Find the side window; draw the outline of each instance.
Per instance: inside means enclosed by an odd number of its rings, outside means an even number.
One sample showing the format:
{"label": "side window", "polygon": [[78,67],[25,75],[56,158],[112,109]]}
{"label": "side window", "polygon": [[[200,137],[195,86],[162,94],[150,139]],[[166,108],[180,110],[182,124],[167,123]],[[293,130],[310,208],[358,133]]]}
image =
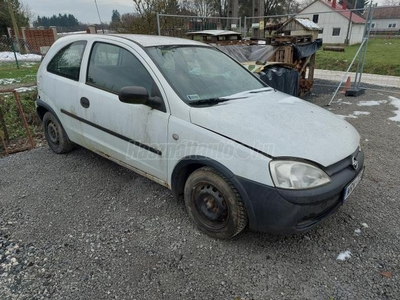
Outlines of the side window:
{"label": "side window", "polygon": [[87,41],[79,41],[68,45],[59,51],[53,58],[50,62],[47,67],[47,71],[70,79],[78,81],[79,80],[79,76],[82,58]]}
{"label": "side window", "polygon": [[121,88],[128,86],[140,86],[145,87],[149,94],[149,95],[158,96],[157,89],[149,73],[136,57],[131,53],[123,48],[114,45],[103,43],[95,43],[91,51],[87,74],[86,83],[95,87],[115,93],[118,93]]}

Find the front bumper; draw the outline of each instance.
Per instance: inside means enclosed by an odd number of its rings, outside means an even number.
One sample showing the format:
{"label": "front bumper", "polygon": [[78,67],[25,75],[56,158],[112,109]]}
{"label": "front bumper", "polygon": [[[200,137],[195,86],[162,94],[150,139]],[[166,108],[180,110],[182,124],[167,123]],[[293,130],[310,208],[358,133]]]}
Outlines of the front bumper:
{"label": "front bumper", "polygon": [[[337,210],[343,203],[345,187],[364,169],[364,156],[363,152],[357,150],[356,152],[344,160],[336,164],[325,169],[331,179],[330,183],[320,187],[304,190],[287,190],[268,186],[242,178],[237,178],[243,188],[246,192],[251,208],[248,209],[249,215],[249,225],[251,229],[259,231],[283,234],[292,234],[308,231]],[[352,157],[356,157],[359,164],[357,169],[354,169],[351,163]]]}

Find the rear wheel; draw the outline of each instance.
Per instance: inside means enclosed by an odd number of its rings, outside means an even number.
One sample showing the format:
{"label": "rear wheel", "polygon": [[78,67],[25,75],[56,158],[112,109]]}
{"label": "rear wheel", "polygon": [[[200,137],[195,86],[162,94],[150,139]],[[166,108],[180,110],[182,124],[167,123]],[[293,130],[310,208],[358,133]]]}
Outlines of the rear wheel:
{"label": "rear wheel", "polygon": [[51,112],[46,112],[43,118],[44,135],[49,146],[54,152],[58,154],[70,152],[73,148],[73,144],[68,138],[65,132],[60,123],[54,116]]}
{"label": "rear wheel", "polygon": [[221,174],[212,168],[204,167],[193,172],[186,181],[184,193],[185,202],[188,213],[190,217],[199,230],[214,238],[227,239],[231,238],[240,233],[247,226],[247,215],[243,203],[239,194],[235,187]]}

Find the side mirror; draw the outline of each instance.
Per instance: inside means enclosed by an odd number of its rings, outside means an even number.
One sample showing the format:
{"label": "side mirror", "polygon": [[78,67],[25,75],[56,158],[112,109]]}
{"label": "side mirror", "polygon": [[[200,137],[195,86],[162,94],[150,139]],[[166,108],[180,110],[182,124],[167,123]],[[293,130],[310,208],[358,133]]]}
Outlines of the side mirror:
{"label": "side mirror", "polygon": [[156,109],[166,112],[165,104],[160,96],[149,97],[147,90],[141,86],[129,86],[121,88],[118,95],[121,102],[131,104],[143,104]]}
{"label": "side mirror", "polygon": [[144,104],[148,101],[149,97],[147,90],[143,87],[139,86],[126,86],[128,87],[123,87],[119,92],[119,100],[124,103],[135,104]]}

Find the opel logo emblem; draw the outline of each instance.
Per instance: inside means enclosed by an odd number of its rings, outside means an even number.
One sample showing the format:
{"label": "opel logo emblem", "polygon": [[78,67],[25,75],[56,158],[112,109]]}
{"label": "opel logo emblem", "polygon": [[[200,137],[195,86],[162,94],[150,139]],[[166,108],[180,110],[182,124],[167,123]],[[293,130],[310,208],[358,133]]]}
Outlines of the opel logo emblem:
{"label": "opel logo emblem", "polygon": [[356,158],[357,157],[352,157],[352,165],[355,170],[359,169],[358,168],[358,162]]}

